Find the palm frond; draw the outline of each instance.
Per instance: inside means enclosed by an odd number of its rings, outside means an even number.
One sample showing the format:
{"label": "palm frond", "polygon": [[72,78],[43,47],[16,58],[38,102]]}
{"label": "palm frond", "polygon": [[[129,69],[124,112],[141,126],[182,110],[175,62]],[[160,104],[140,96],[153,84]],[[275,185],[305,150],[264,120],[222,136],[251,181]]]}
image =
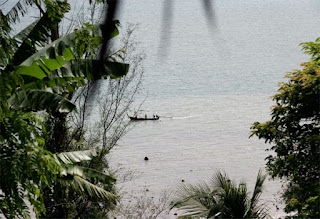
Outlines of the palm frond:
{"label": "palm frond", "polygon": [[99,154],[99,153],[98,149],[93,149],[89,150],[79,151],[63,152],[55,155],[61,161],[65,164],[71,164],[78,163],[84,161],[89,161],[93,159],[91,158],[98,156]]}
{"label": "palm frond", "polygon": [[6,17],[11,21],[9,22],[14,22],[18,20],[19,20],[19,12],[23,17],[26,12],[27,12],[27,8],[33,5],[33,0],[19,0],[8,12],[6,15]]}
{"label": "palm frond", "polygon": [[253,210],[253,218],[270,219],[272,218],[269,213],[270,208],[265,204],[267,203],[261,203],[263,204],[256,205],[254,209]]}
{"label": "palm frond", "polygon": [[184,212],[183,214],[184,216],[191,215],[204,216],[208,214],[208,209],[215,201],[213,196],[212,195],[212,191],[210,187],[204,182],[200,182],[195,185],[185,183],[179,186],[176,193],[177,195],[177,200],[171,204],[171,208],[177,207],[178,208]]}
{"label": "palm frond", "polygon": [[22,43],[29,35],[35,27],[40,20],[41,19],[36,19],[35,21],[28,26],[26,27],[13,37],[15,39],[21,42]]}
{"label": "palm frond", "polygon": [[181,198],[183,199],[179,202],[177,203],[184,202],[185,202],[191,199],[202,199],[204,200],[211,192],[211,190],[208,185],[204,182],[199,182],[198,184],[194,185],[185,183],[179,186],[176,193],[179,198]]}
{"label": "palm frond", "polygon": [[214,217],[221,218],[269,218],[268,212],[264,205],[258,205],[258,201],[262,190],[262,186],[266,176],[261,175],[261,171],[259,172],[254,192],[252,197],[250,200],[246,184],[247,183],[241,182],[238,185],[232,181],[230,179],[225,172],[218,171],[213,176],[209,185],[204,182],[199,183],[195,185],[187,184],[180,185],[177,190],[177,199],[171,206],[171,208],[176,207],[180,210],[184,211],[184,215],[207,217],[208,218]]}
{"label": "palm frond", "polygon": [[112,177],[102,172],[98,171],[94,169],[76,165],[70,165],[62,164],[61,167],[61,174],[66,176],[67,175],[76,175],[82,177],[82,178],[91,180],[93,182],[99,182],[106,183],[115,182],[115,179]]}
{"label": "palm frond", "polygon": [[29,90],[25,92],[18,92],[17,95],[13,95],[9,100],[8,102],[10,107],[14,109],[20,109],[24,108],[25,110],[36,111],[46,110],[50,112],[63,113],[67,113],[72,111],[76,106],[71,102],[62,96],[43,90]]}
{"label": "palm frond", "polygon": [[208,213],[208,211],[207,207],[202,205],[200,202],[193,199],[190,199],[182,205],[179,206],[179,210],[181,210],[182,211],[181,216],[194,216],[203,217],[207,217]]}
{"label": "palm frond", "polygon": [[260,196],[263,191],[263,185],[267,175],[263,175],[261,170],[259,170],[256,181],[252,196],[251,201],[251,208],[253,208],[257,206]]}
{"label": "palm frond", "polygon": [[110,202],[114,203],[116,199],[116,195],[113,194],[96,185],[95,185],[84,179],[78,176],[73,176],[73,178],[71,182],[69,183],[73,188],[77,192],[81,194],[96,198],[102,200],[106,200]]}
{"label": "palm frond", "polygon": [[222,213],[224,210],[224,206],[222,202],[217,202],[217,203],[211,206],[210,207],[208,211],[207,219],[208,218],[217,218],[215,217],[220,218],[217,216],[222,215]]}
{"label": "palm frond", "polygon": [[219,190],[223,193],[224,193],[231,189],[236,187],[235,183],[229,179],[229,178],[225,172],[217,171],[212,177],[210,183],[211,186],[214,187]]}
{"label": "palm frond", "polygon": [[224,187],[224,193],[221,197],[223,202],[224,207],[222,208],[224,209],[223,214],[227,214],[225,216],[233,217],[234,218],[240,218],[244,216],[248,210],[248,194],[246,184],[242,183],[240,183],[238,187],[234,185],[230,184],[230,186],[228,187]]}

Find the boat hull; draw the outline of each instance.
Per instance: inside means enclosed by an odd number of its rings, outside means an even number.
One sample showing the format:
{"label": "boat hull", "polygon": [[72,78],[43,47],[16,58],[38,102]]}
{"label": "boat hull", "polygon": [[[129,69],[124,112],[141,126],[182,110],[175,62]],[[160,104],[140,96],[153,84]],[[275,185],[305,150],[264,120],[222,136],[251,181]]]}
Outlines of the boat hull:
{"label": "boat hull", "polygon": [[159,120],[159,117],[151,118],[142,118],[130,117],[129,116],[130,120],[136,121],[151,120]]}

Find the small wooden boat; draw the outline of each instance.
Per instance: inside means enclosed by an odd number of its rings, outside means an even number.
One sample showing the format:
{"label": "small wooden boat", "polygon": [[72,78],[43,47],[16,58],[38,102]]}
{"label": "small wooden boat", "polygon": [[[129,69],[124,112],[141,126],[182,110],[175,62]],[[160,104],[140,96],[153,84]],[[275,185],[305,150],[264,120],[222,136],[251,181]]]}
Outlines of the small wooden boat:
{"label": "small wooden boat", "polygon": [[138,121],[139,119],[139,121],[144,120],[159,120],[160,117],[158,116],[152,117],[154,118],[150,118],[146,117],[148,118],[143,117],[139,117],[141,118],[134,116],[136,117],[133,117],[129,116],[130,120]]}

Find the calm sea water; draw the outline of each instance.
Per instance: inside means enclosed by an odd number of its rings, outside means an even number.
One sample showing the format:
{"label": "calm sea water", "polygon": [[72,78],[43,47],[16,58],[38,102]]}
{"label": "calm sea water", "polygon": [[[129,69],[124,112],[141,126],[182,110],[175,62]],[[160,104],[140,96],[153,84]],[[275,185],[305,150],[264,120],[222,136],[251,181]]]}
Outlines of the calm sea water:
{"label": "calm sea water", "polygon": [[[134,129],[121,139],[110,155],[110,163],[112,167],[123,172],[134,171],[135,179],[119,184],[128,195],[141,196],[142,192],[148,190],[147,195],[157,197],[165,190],[173,191],[183,180],[190,183],[209,179],[216,170],[225,170],[232,179],[247,181],[251,191],[259,169],[265,167],[265,158],[269,154],[264,150],[271,146],[256,138],[249,139],[251,124],[256,121],[265,121],[270,119],[270,109],[272,102],[269,97],[276,92],[278,82],[282,81],[285,73],[299,67],[300,62],[309,60],[302,52],[299,43],[315,40],[320,34],[319,18],[320,0],[218,0],[212,1],[213,20],[208,23],[201,0],[171,0],[171,9],[165,12],[164,0],[123,0],[119,17],[122,24],[131,23],[140,23],[140,28],[134,32],[136,40],[141,42],[140,49],[145,51],[147,57],[144,63],[145,77],[141,99],[137,99],[137,105],[147,94],[148,97],[141,109],[141,115],[154,113],[160,115],[160,121],[135,123]],[[277,181],[267,181],[263,200],[268,202],[274,217],[281,215],[273,205],[278,197],[281,184]],[[147,155],[149,161],[143,161]],[[83,4],[76,4],[80,9]],[[175,217],[171,215],[163,218]],[[26,19],[21,22],[30,21]]]}
{"label": "calm sea water", "polygon": [[[273,104],[269,97],[277,92],[277,83],[282,81],[285,73],[297,68],[302,61],[307,61],[309,57],[302,53],[299,43],[314,40],[319,36],[320,0],[291,0],[287,1],[271,0],[267,1],[259,0],[213,0],[213,21],[208,23],[201,0],[172,0],[172,17],[163,17],[164,1],[154,0],[131,0],[122,2],[122,10],[119,16],[122,23],[140,23],[140,27],[135,34],[147,56],[144,66],[145,70],[144,91],[149,97],[142,107],[141,115],[155,113],[161,116],[160,121],[136,123],[134,129],[123,138],[111,153],[110,163],[116,168],[120,168],[125,171],[132,170],[137,174],[135,179],[120,185],[130,194],[141,195],[141,191],[148,190],[148,195],[157,197],[163,190],[173,190],[182,182],[196,182],[200,180],[208,180],[217,169],[224,170],[234,179],[248,181],[249,190],[252,190],[259,168],[265,168],[265,158],[269,154],[264,150],[271,146],[256,138],[249,139],[251,124],[256,121],[265,121],[270,119],[270,108]],[[273,204],[279,196],[281,185],[278,181],[267,181],[266,191],[262,198],[268,202],[274,217],[281,215],[281,211],[277,212]],[[163,24],[172,28],[163,28]],[[149,161],[143,161],[147,155]]]}

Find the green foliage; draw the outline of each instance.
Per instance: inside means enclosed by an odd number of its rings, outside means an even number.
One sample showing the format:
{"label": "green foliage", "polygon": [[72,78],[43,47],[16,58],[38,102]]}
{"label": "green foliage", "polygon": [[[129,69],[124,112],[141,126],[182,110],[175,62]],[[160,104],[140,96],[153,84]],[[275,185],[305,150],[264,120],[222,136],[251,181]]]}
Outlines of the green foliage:
{"label": "green foliage", "polygon": [[[82,30],[62,37],[50,43],[50,38],[54,40],[53,34],[56,27],[70,7],[67,1],[51,0],[43,1],[46,8],[42,10],[40,1],[20,0],[6,16],[0,11],[0,116],[0,213],[9,218],[18,217],[29,217],[29,212],[25,201],[29,201],[37,216],[43,215],[52,210],[45,205],[47,200],[58,198],[67,200],[71,198],[85,199],[90,198],[97,201],[104,201],[113,204],[116,197],[111,192],[115,179],[104,172],[81,166],[84,162],[88,162],[101,155],[97,150],[53,154],[67,149],[65,139],[68,134],[65,128],[65,115],[75,109],[75,105],[68,99],[78,88],[92,80],[98,60],[91,56],[89,60],[87,54],[93,54],[101,42],[101,25],[93,26],[88,25]],[[26,13],[26,8],[35,4],[41,12],[40,18],[12,38],[11,25]],[[126,74],[128,70],[128,65],[124,63],[112,63],[107,60],[104,64],[105,70],[103,76],[119,77]],[[56,213],[64,209],[52,205]],[[119,33],[115,25],[112,37]],[[83,49],[76,46],[82,43],[86,45]],[[50,118],[54,118],[51,126],[46,124],[51,122]],[[52,196],[47,196],[51,191],[55,191]],[[40,117],[46,113],[47,117]],[[60,215],[66,215],[62,211]],[[84,54],[78,55],[79,51]]]}
{"label": "green foliage", "polygon": [[[92,57],[101,42],[101,31],[102,25],[92,25],[86,24],[84,28],[64,36],[48,44],[51,29],[62,19],[64,13],[69,10],[69,6],[66,2],[46,1],[47,5],[47,12],[36,21],[16,35],[15,38],[10,38],[9,35],[11,29],[9,25],[9,18],[1,14],[1,18],[4,22],[3,34],[2,35],[8,39],[4,41],[0,53],[4,55],[0,62],[4,66],[2,77],[10,77],[7,81],[10,86],[10,95],[14,94],[9,103],[17,109],[29,103],[26,107],[35,110],[48,110],[49,104],[52,112],[57,112],[68,113],[76,107],[66,99],[66,95],[75,91],[78,87],[83,85],[94,78],[93,76],[97,71],[97,66],[99,66],[100,62]],[[106,61],[104,64],[104,77],[110,76],[114,78],[124,76],[128,71],[128,65],[124,63],[110,62]],[[114,30],[111,37],[115,36],[119,33],[116,25],[119,25],[118,21],[114,21]],[[48,102],[55,93],[61,97],[56,97],[56,104]],[[12,76],[24,82],[13,83]],[[42,98],[42,104],[38,104],[39,98]],[[25,90],[32,90],[26,95]],[[50,12],[55,9],[58,13]],[[38,93],[35,89],[42,90]],[[45,96],[49,96],[45,102]],[[15,99],[17,103],[13,103]],[[85,55],[79,53],[85,53]]]}
{"label": "green foliage", "polygon": [[317,38],[315,42],[313,42],[301,43],[302,47],[305,52],[306,53],[311,55],[313,60],[315,61],[319,61],[320,59],[320,37],[318,38]]}
{"label": "green foliage", "polygon": [[90,161],[96,157],[100,156],[100,150],[96,149],[90,149],[92,150],[77,151],[65,152],[54,155],[61,163],[61,178],[64,184],[68,184],[72,186],[74,190],[81,194],[103,200],[105,199],[111,202],[115,202],[115,195],[100,187],[96,184],[100,183],[108,185],[112,184],[116,181],[114,178],[102,172],[92,168],[84,167],[86,166],[74,165],[86,161]]}
{"label": "green foliage", "polygon": [[39,121],[34,113],[26,113],[19,111],[12,111],[6,112],[0,111],[0,118],[0,172],[1,176],[0,183],[0,188],[3,193],[0,197],[0,212],[9,217],[15,217],[25,215],[27,209],[25,202],[25,198],[31,203],[36,213],[46,212],[42,200],[42,194],[41,190],[42,186],[50,186],[52,181],[56,178],[60,171],[60,166],[56,162],[53,155],[49,152],[43,149],[44,140],[41,136],[41,132],[39,129]]}
{"label": "green foliage", "polygon": [[63,1],[45,1],[47,9],[46,11],[38,20],[32,29],[28,31],[28,32],[20,43],[20,44],[16,51],[11,64],[6,67],[10,67],[16,66],[20,64],[37,51],[37,45],[42,47],[46,45],[49,41],[49,37],[51,36],[51,29],[55,26],[60,22],[64,15],[70,8],[68,3]]}
{"label": "green foliage", "polygon": [[66,1],[57,0],[57,1],[48,0],[44,0],[44,2],[46,6],[46,13],[48,14],[48,18],[49,18],[51,22],[48,22],[52,29],[57,23],[59,23],[64,16],[64,14],[70,10],[70,6],[68,2]]}
{"label": "green foliage", "polygon": [[99,155],[99,151],[97,149],[91,150],[78,151],[74,151],[59,153],[56,155],[59,159],[59,160],[65,164],[70,164],[77,163],[83,161],[89,161],[93,159],[95,157]]}
{"label": "green foliage", "polygon": [[[86,32],[89,30],[85,29],[64,36],[51,43],[24,61],[15,69],[14,74],[23,76],[25,82],[24,86],[24,90],[30,90],[26,96],[24,91],[20,91],[16,96],[12,97],[11,102],[18,99],[20,103],[11,104],[17,109],[22,105],[33,110],[50,110],[54,112],[68,113],[76,107],[65,98],[66,94],[73,92],[80,86],[93,79],[93,75],[96,71],[100,61],[93,59],[76,59],[75,54],[88,50],[86,53],[92,53],[98,46],[98,42],[97,37],[86,38],[81,35],[81,40],[77,39],[78,32]],[[105,77],[109,76],[113,78],[124,76],[128,71],[128,64],[115,62],[106,61],[104,64],[105,70]],[[96,34],[100,32],[101,25],[94,27]],[[92,46],[79,47],[80,44],[84,46],[83,40]],[[56,102],[49,102],[55,95]],[[42,92],[38,92],[33,89],[40,89]],[[43,100],[39,105],[39,97]],[[73,48],[78,51],[75,53],[73,52]],[[119,31],[115,27],[116,33]],[[25,106],[27,102],[30,106]],[[45,96],[48,97],[46,102]],[[60,95],[60,99],[57,95],[54,94]]]}
{"label": "green foliage", "polygon": [[[88,23],[84,23],[83,26],[84,27],[80,30],[75,30],[76,37],[74,41],[74,49],[78,57],[90,57],[95,56],[96,52],[96,50],[101,43],[102,41],[101,34],[97,34],[96,32],[101,30],[98,27]],[[117,30],[117,28],[114,29]]]}
{"label": "green foliage", "polygon": [[298,217],[320,217],[319,209],[320,181],[320,168],[319,164],[320,152],[320,125],[320,62],[319,58],[320,48],[319,37],[316,42],[306,43],[302,44],[307,53],[312,55],[310,62],[302,63],[303,69],[288,73],[286,77],[290,80],[285,83],[281,83],[277,94],[272,97],[276,104],[271,111],[272,120],[262,123],[256,122],[252,127],[252,134],[257,136],[272,144],[271,150],[276,153],[267,157],[267,169],[272,177],[277,177],[287,179],[288,183],[283,195],[286,205],[286,212],[298,211]]}
{"label": "green foliage", "polygon": [[27,91],[22,91],[17,94],[20,96],[14,96],[9,99],[8,102],[9,103],[11,108],[16,109],[30,110],[34,111],[45,110],[48,112],[67,113],[75,109],[75,105],[68,100],[61,96],[47,91],[41,90],[29,90]]}
{"label": "green foliage", "polygon": [[218,172],[213,176],[210,184],[203,182],[201,182],[195,185],[189,184],[182,184],[177,191],[177,200],[173,203],[171,208],[176,207],[184,212],[183,216],[191,216],[211,218],[270,218],[264,206],[259,204],[259,198],[262,192],[264,183],[266,176],[261,174],[261,170],[259,172],[251,199],[248,195],[247,187],[245,183],[241,182],[238,186],[233,182],[229,178],[225,173]]}
{"label": "green foliage", "polygon": [[16,47],[16,41],[11,38],[9,34],[11,32],[11,28],[9,24],[9,20],[8,16],[3,15],[2,11],[0,9],[0,22],[1,26],[0,31],[0,43],[1,47],[0,48],[0,68],[4,68],[7,64],[9,60],[10,59],[11,59],[14,53],[13,52],[14,50],[12,49]]}
{"label": "green foliage", "polygon": [[109,203],[114,204],[116,196],[103,187],[102,188],[98,185],[114,185],[115,179],[105,173],[78,165],[83,162],[90,161],[94,158],[100,156],[100,152],[96,150],[66,152],[57,154],[53,154],[44,149],[45,140],[43,137],[43,129],[41,129],[41,119],[39,120],[35,114],[29,112],[15,111],[5,112],[1,111],[0,118],[0,171],[1,177],[0,184],[0,188],[3,193],[0,197],[0,212],[9,218],[14,217],[26,217],[29,213],[25,200],[29,201],[37,215],[44,215],[48,209],[45,208],[44,201],[45,188],[52,188],[59,189],[60,193],[69,187],[67,190],[77,192],[82,197],[105,201]]}
{"label": "green foliage", "polygon": [[33,5],[34,4],[34,0],[19,0],[11,9],[7,14],[7,16],[6,16],[10,22],[15,22],[20,20],[20,18],[19,14],[23,16],[26,14],[27,10],[27,8]]}

